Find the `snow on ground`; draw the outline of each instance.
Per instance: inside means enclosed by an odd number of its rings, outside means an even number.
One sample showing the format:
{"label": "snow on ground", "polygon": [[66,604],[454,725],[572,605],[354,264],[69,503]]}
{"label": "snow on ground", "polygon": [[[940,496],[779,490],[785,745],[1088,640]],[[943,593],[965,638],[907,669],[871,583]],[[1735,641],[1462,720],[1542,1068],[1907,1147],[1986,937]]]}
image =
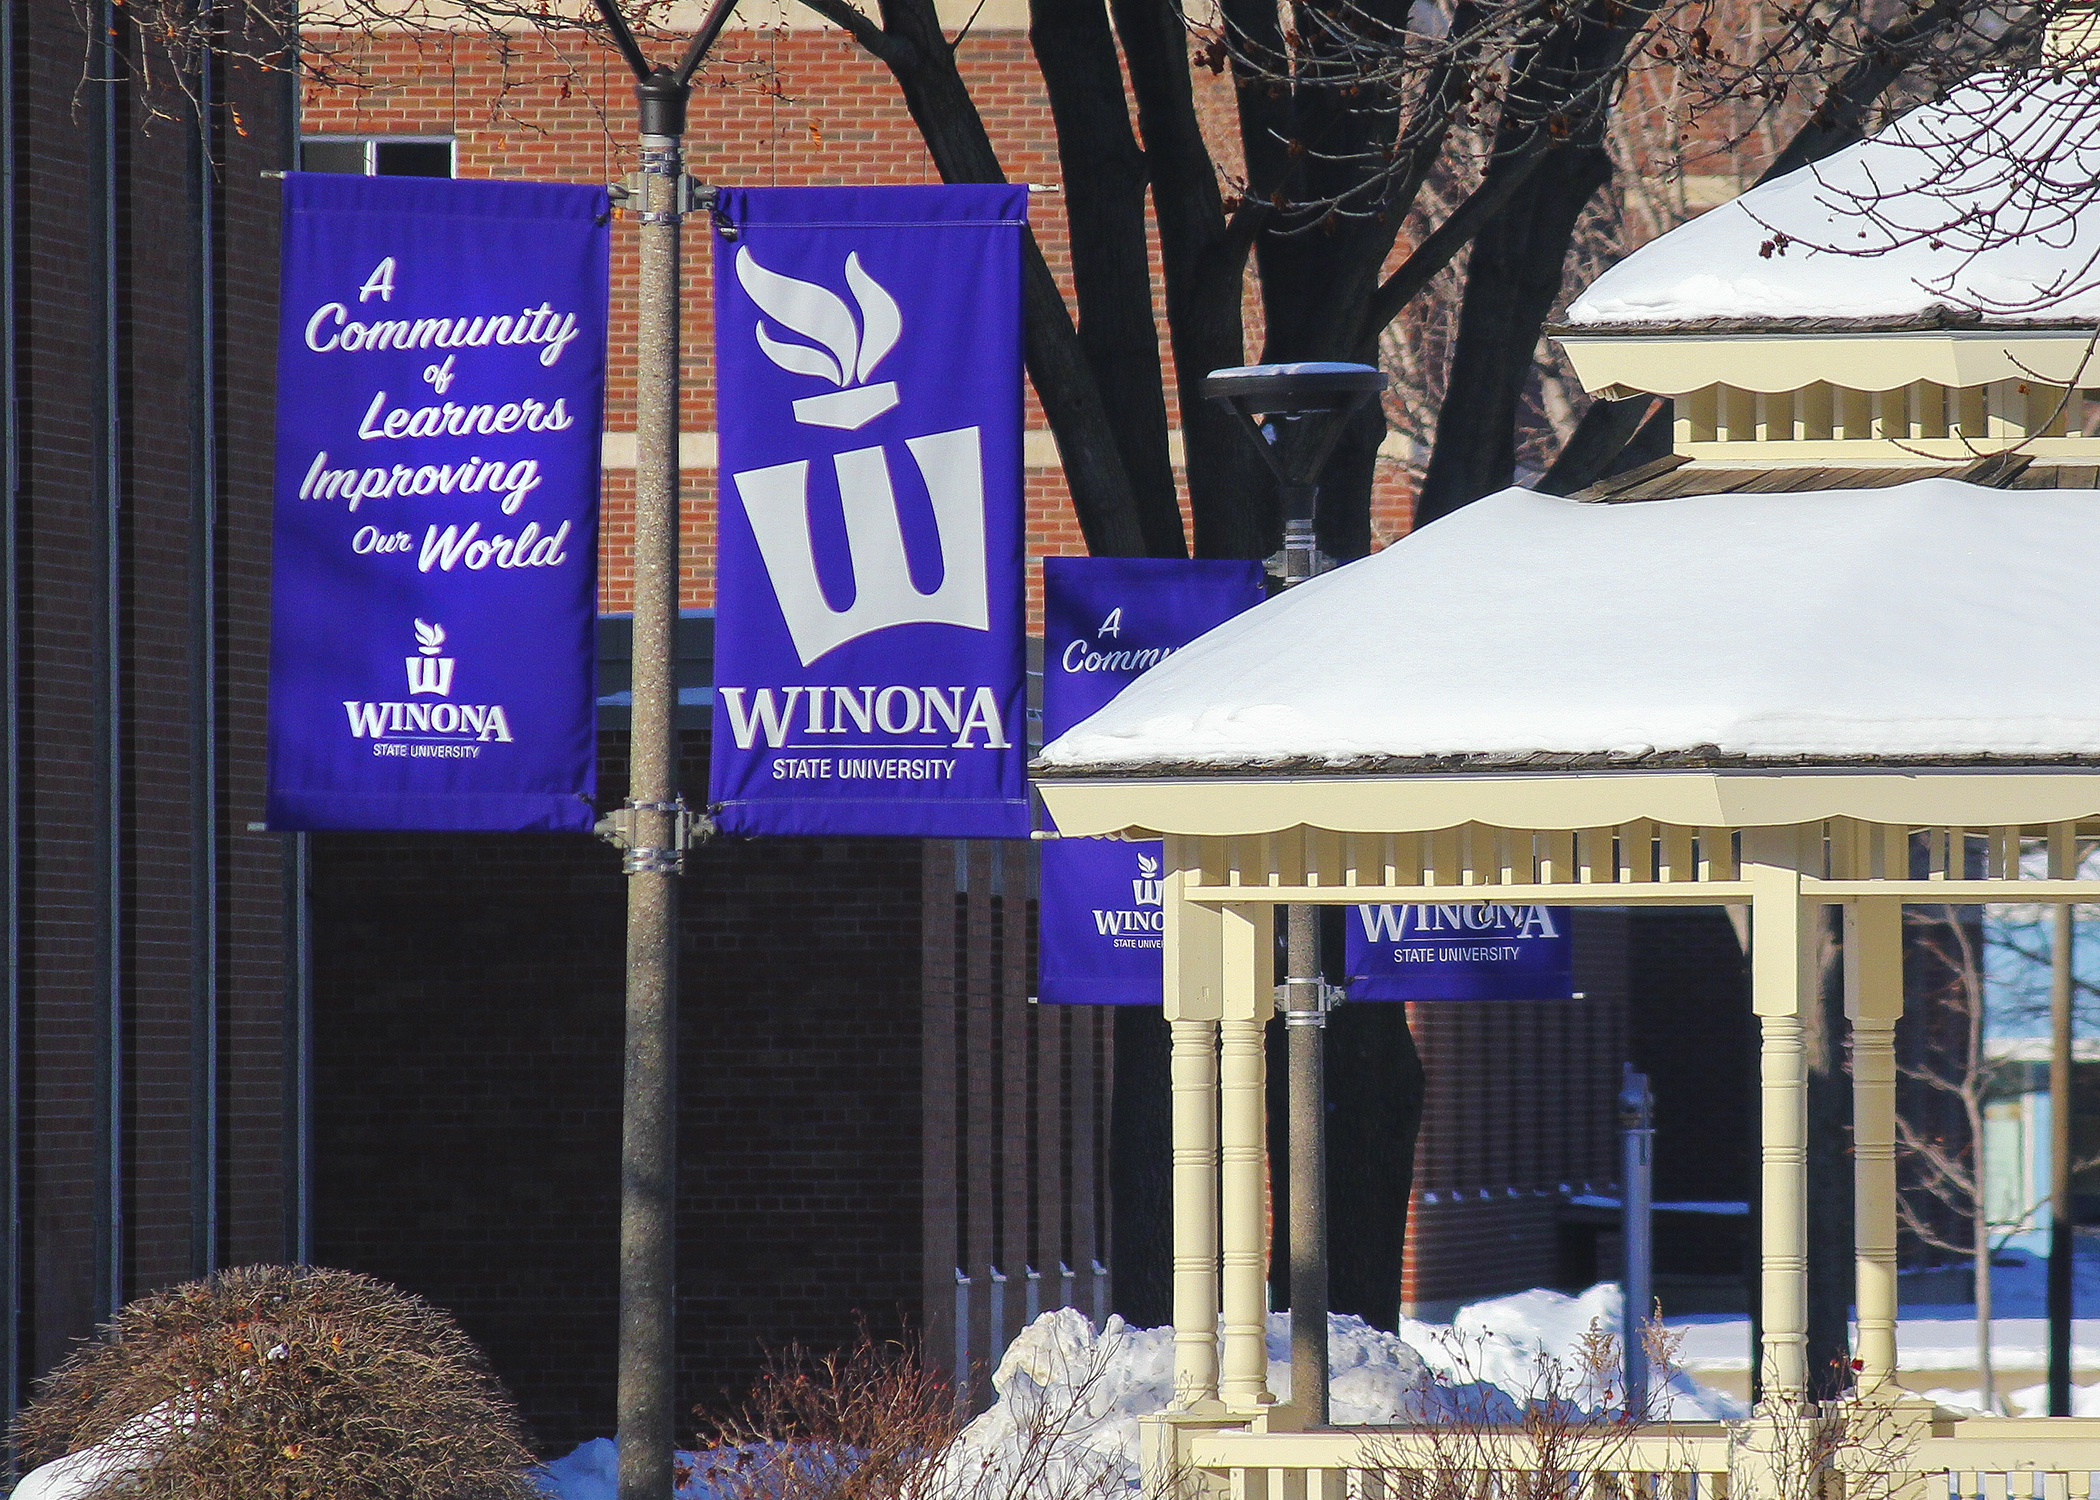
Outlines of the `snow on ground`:
{"label": "snow on ground", "polygon": [[[1138,1418],[1164,1409],[1172,1393],[1173,1329],[1133,1329],[1114,1316],[1100,1332],[1075,1308],[1047,1312],[1015,1339],[992,1378],[998,1401],[970,1425],[944,1464],[942,1491],[961,1497],[997,1490],[984,1477],[1047,1466],[1044,1493],[1086,1493],[1095,1479],[1137,1484]],[[1617,1328],[1622,1305],[1617,1286],[1606,1282],[1578,1296],[1540,1289],[1462,1307],[1450,1325],[1404,1320],[1398,1334],[1383,1333],[1350,1316],[1330,1319],[1332,1417],[1339,1425],[1421,1420],[1455,1408],[1482,1416],[1512,1415],[1522,1400],[1560,1396],[1587,1408],[1606,1398],[1585,1376],[1580,1345],[1593,1326],[1609,1333]],[[613,1500],[617,1453],[611,1440],[596,1439],[541,1471],[542,1487],[559,1500]],[[1680,1375],[1655,1389],[1658,1410],[1682,1418],[1741,1416],[1739,1404]],[[1267,1330],[1268,1382],[1280,1399],[1289,1395],[1289,1314],[1270,1314]],[[679,1500],[718,1500],[705,1474],[720,1458],[688,1453],[681,1456],[695,1476],[678,1491]]]}
{"label": "snow on ground", "polygon": [[2093,262],[2100,249],[2100,202],[2093,185],[2100,166],[2100,98],[2088,82],[1984,75],[1909,113],[1876,137],[1761,186],[1654,240],[1600,276],[1569,308],[1567,323],[1583,329],[1715,319],[1900,318],[1943,306],[2026,319],[2085,320],[2100,312]]}
{"label": "snow on ground", "polygon": [[[2047,1369],[2046,1259],[2021,1251],[2002,1252],[1993,1272],[1993,1365],[2000,1371],[2022,1373]],[[1906,1294],[1899,1313],[1898,1342],[1899,1370],[1907,1372],[1975,1372],[1975,1304],[1918,1302]],[[1746,1373],[1751,1367],[1749,1318],[1729,1315],[1695,1315],[1666,1319],[1669,1330],[1682,1336],[1676,1363],[1692,1377]],[[2100,1308],[2100,1241],[2082,1234],[2074,1243],[2074,1307]],[[2073,1321],[2073,1368],[2080,1371],[2100,1370],[2100,1317],[2079,1317]],[[2079,1400],[2100,1409],[2100,1386],[2083,1387]],[[1946,1404],[1974,1406],[1974,1391]],[[1912,1276],[1905,1274],[1905,1287],[1917,1285]]]}
{"label": "snow on ground", "polygon": [[[2055,662],[2100,651],[2085,559],[2100,550],[2100,510],[2091,491],[2001,491],[1935,478],[1880,490],[1701,497],[1600,506],[1507,489],[1237,616],[1166,659],[1040,753],[1044,766],[1119,769],[1174,764],[1247,765],[1449,755],[1518,758],[1541,752],[1635,756],[1656,752],[1823,758],[2100,755],[2100,706],[2066,698]],[[1915,579],[1944,580],[1930,612],[1915,608]],[[1598,577],[1614,579],[1611,595],[1583,601]],[[1365,652],[1364,641],[1406,642],[1406,648]]]}

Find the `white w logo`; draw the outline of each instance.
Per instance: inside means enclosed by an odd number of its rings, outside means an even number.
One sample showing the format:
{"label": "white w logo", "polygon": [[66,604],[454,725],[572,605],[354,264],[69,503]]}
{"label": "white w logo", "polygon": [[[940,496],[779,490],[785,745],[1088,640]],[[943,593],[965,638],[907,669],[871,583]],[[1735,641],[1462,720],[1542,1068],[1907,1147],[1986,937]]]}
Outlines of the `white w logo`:
{"label": "white w logo", "polygon": [[899,624],[926,623],[989,630],[983,484],[978,428],[972,427],[905,440],[927,485],[939,539],[943,578],[933,593],[921,593],[911,580],[898,512],[883,448],[871,447],[834,455],[853,575],[854,597],[848,609],[834,610],[825,598],[817,574],[807,498],[809,461],[803,459],[732,476],[801,662],[805,667],[843,643]]}
{"label": "white w logo", "polygon": [[427,694],[449,697],[456,659],[448,657],[417,657],[405,658],[410,695]]}
{"label": "white w logo", "polygon": [[1365,938],[1374,943],[1382,941],[1401,941],[1406,938],[1413,907],[1401,905],[1363,905],[1356,908],[1364,929]]}

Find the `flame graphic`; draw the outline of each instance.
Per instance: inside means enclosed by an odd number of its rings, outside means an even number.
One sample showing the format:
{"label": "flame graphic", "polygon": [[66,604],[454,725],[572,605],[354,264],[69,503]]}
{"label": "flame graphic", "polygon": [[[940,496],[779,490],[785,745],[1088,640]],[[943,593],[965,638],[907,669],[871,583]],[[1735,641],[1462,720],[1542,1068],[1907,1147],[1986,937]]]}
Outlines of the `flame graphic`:
{"label": "flame graphic", "polygon": [[446,636],[442,625],[429,623],[417,618],[414,623],[419,649],[425,655],[434,655],[441,649]]}
{"label": "flame graphic", "polygon": [[865,381],[902,335],[902,318],[897,302],[862,268],[856,252],[848,254],[843,275],[859,309],[858,325],[844,300],[826,287],[773,272],[758,264],[746,245],[738,250],[735,263],[738,279],[759,309],[788,331],[814,342],[806,345],[773,338],[762,321],[755,328],[756,341],[770,360],[790,372],[818,377],[840,387]]}
{"label": "flame graphic", "polygon": [[1141,876],[1148,878],[1154,877],[1159,873],[1160,863],[1157,859],[1138,853],[1137,858]]}

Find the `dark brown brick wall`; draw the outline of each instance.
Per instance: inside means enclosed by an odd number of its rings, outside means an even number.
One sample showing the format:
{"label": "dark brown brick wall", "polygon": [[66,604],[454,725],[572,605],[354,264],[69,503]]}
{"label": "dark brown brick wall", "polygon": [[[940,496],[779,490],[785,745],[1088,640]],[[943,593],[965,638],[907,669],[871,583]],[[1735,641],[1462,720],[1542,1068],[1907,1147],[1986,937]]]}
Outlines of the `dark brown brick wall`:
{"label": "dark brown brick wall", "polygon": [[[625,890],[614,851],[590,839],[326,835],[316,838],[317,1259],[394,1280],[457,1313],[519,1397],[538,1441],[551,1452],[612,1430]],[[921,845],[913,840],[713,842],[696,853],[683,893],[680,966],[680,1370],[684,1405],[749,1379],[765,1349],[797,1340],[824,1349],[849,1339],[858,1313],[880,1327],[921,1319]],[[704,785],[704,736],[689,736],[686,783]],[[618,799],[621,747],[611,736],[604,782]]]}
{"label": "dark brown brick wall", "polygon": [[[124,87],[113,139],[92,128],[101,88],[83,81],[87,43],[72,6],[15,1],[10,103],[17,135],[15,361],[20,403],[6,424],[18,456],[21,880],[13,894],[20,920],[24,1373],[34,1376],[94,1326],[108,1292],[132,1297],[217,1262],[282,1258],[285,1247],[283,1161],[285,972],[280,839],[245,832],[259,816],[267,620],[268,472],[274,325],[275,188],[258,174],[284,162],[290,134],[285,92],[250,72],[226,80],[241,126],[225,130],[206,212],[193,123],[150,115],[179,101]],[[98,441],[115,432],[116,737],[106,732],[95,651],[102,573],[113,564],[99,542]],[[96,1126],[113,1017],[122,1233],[113,1289],[97,1280],[97,1193],[113,1156]],[[198,498],[207,477],[218,482],[218,601],[200,638],[192,614],[203,605]],[[207,234],[219,250],[215,318],[201,318],[198,248]],[[196,1051],[213,989],[220,1041],[215,1095]],[[115,881],[99,875],[97,819],[116,796]],[[113,182],[115,254],[108,258],[90,206],[100,183]],[[220,1175],[216,1239],[209,1237],[193,1191],[214,1161]],[[115,288],[115,347],[99,341],[95,299],[105,280]],[[194,752],[199,724],[218,732],[218,771]],[[217,448],[203,445],[198,415],[207,402],[221,426]],[[102,368],[113,353],[117,381],[104,424]],[[219,702],[202,699],[207,663],[220,674]],[[207,348],[219,364],[215,382],[203,384]]]}

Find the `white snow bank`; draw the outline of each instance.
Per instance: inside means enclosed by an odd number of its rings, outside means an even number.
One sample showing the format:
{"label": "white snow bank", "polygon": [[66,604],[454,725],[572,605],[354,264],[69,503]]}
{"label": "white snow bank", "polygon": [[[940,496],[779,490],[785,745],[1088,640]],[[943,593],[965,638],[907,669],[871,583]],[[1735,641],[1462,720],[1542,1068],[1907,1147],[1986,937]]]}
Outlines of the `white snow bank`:
{"label": "white snow bank", "polygon": [[[1013,1340],[993,1377],[996,1403],[971,1423],[944,1461],[931,1493],[966,1500],[975,1495],[1007,1494],[1011,1475],[1035,1472],[1042,1494],[1082,1494],[1138,1484],[1138,1418],[1164,1410],[1172,1395],[1173,1329],[1134,1329],[1113,1315],[1101,1331],[1074,1308],[1045,1313]],[[1580,1345],[1593,1326],[1610,1333],[1619,1323],[1618,1287],[1602,1283],[1577,1297],[1540,1289],[1465,1307],[1449,1325],[1405,1320],[1398,1334],[1384,1333],[1349,1315],[1330,1318],[1331,1410],[1336,1424],[1430,1421],[1455,1411],[1496,1419],[1514,1415],[1524,1400],[1563,1399],[1589,1409],[1602,1395],[1584,1376]],[[616,1450],[612,1441],[597,1438],[539,1472],[540,1484],[556,1500],[615,1500]],[[1654,1384],[1656,1414],[1683,1419],[1740,1417],[1740,1404],[1679,1374]],[[1268,1386],[1281,1399],[1289,1395],[1289,1314],[1271,1314],[1267,1326]],[[705,1476],[719,1455],[685,1453],[680,1459],[693,1473],[678,1500],[717,1500]]]}
{"label": "white snow bank", "polygon": [[2073,320],[2100,316],[2100,95],[2086,79],[2038,79],[1999,74],[1970,79],[1939,101],[1911,111],[1875,137],[1762,186],[1656,239],[1598,278],[1568,309],[1567,323],[1581,327],[1712,319],[1904,317],[1942,306],[2018,319]]}
{"label": "white snow bank", "polygon": [[2100,492],[2000,491],[1934,478],[1881,490],[1697,497],[1621,505],[1582,504],[1514,488],[1480,500],[1386,548],[1250,609],[1175,653],[1041,751],[1046,767],[1346,762],[1357,757],[1716,751],[1751,757],[2035,757],[2100,754],[2100,698],[2066,690],[2058,663],[2100,656],[2100,615],[2091,609],[2088,558],[2100,554]]}

